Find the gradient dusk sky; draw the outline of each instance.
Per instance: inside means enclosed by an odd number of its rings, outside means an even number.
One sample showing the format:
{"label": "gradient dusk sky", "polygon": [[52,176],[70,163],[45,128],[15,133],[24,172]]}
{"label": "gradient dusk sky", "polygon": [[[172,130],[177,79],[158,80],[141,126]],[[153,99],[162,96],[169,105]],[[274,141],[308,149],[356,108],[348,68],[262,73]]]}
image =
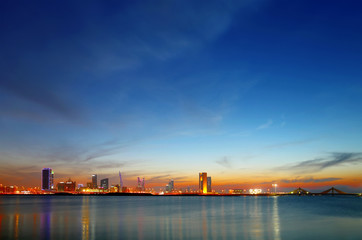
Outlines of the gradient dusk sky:
{"label": "gradient dusk sky", "polygon": [[118,171],[122,172],[126,186],[135,186],[137,176],[145,177],[147,186],[163,186],[173,177],[176,186],[198,185],[198,172],[206,171],[212,177],[214,186],[233,187],[256,187],[269,188],[273,182],[286,189],[300,186],[311,189],[334,186],[353,191],[362,191],[362,3],[358,1],[271,1],[265,0],[243,1],[1,1],[0,73],[0,183],[30,186],[40,186],[41,169],[47,166],[55,170],[55,183],[71,178],[79,183],[90,182],[91,174],[98,173],[98,179],[109,177],[112,183],[118,183]]}

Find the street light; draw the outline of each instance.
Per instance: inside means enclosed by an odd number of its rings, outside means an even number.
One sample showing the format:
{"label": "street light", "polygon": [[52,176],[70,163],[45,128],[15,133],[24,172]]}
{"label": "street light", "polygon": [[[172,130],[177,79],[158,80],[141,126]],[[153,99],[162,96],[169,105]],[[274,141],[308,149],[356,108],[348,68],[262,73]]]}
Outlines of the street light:
{"label": "street light", "polygon": [[275,189],[275,194],[276,192],[277,184],[272,184],[272,185]]}

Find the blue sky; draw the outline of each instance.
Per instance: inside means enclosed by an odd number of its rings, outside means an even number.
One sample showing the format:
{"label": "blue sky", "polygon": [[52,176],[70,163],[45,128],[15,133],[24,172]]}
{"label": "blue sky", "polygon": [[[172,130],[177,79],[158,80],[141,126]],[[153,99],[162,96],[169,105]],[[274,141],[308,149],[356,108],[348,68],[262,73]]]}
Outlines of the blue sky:
{"label": "blue sky", "polygon": [[[206,4],[198,1],[97,2],[85,3],[70,1],[56,3],[6,1],[1,3],[0,108],[0,162],[3,167],[1,182],[11,181],[16,184],[37,183],[41,167],[53,167],[59,180],[70,177],[84,183],[93,172],[116,181],[118,170],[122,171],[129,185],[135,184],[137,176],[145,177],[151,185],[163,185],[172,177],[181,184],[196,184],[198,171],[206,171],[214,177],[214,183],[251,185],[266,182],[305,182],[347,185],[362,188],[357,172],[362,170],[362,126],[362,86],[360,65],[362,61],[361,4],[357,1],[259,1],[210,1]],[[16,172],[18,177],[9,176],[10,171]],[[311,165],[306,161],[316,161]]]}

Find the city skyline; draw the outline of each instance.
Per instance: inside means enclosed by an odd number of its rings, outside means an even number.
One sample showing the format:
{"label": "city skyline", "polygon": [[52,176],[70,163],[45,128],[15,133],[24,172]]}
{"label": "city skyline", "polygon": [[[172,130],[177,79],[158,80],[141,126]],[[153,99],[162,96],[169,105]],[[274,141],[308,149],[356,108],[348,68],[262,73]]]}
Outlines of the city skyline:
{"label": "city skyline", "polygon": [[40,186],[41,175],[39,169],[48,168],[55,170],[54,184],[69,180],[85,184],[90,181],[89,176],[95,174],[95,180],[110,179],[105,185],[114,183],[139,187],[136,182],[137,177],[145,178],[148,186],[164,187],[172,178],[178,186],[198,188],[197,173],[206,172],[212,176],[212,188],[252,187],[269,188],[276,183],[282,188],[291,189],[301,186],[311,189],[321,189],[334,186],[353,192],[362,192],[362,110],[362,73],[359,66],[362,61],[361,3],[331,1],[327,3],[311,1],[211,1],[206,5],[198,1],[186,2],[116,2],[112,4],[61,2],[38,3],[26,2],[21,6],[11,1],[1,8],[2,26],[0,67],[0,185]]}

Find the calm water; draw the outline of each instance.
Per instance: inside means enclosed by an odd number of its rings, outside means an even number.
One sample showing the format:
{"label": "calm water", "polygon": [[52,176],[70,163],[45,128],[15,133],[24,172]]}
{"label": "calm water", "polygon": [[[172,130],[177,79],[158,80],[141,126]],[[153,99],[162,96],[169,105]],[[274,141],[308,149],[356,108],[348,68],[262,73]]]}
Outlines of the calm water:
{"label": "calm water", "polygon": [[0,198],[0,239],[170,239],[362,239],[362,198],[358,197],[330,196],[311,196],[255,197],[157,197],[81,196],[7,196]]}

